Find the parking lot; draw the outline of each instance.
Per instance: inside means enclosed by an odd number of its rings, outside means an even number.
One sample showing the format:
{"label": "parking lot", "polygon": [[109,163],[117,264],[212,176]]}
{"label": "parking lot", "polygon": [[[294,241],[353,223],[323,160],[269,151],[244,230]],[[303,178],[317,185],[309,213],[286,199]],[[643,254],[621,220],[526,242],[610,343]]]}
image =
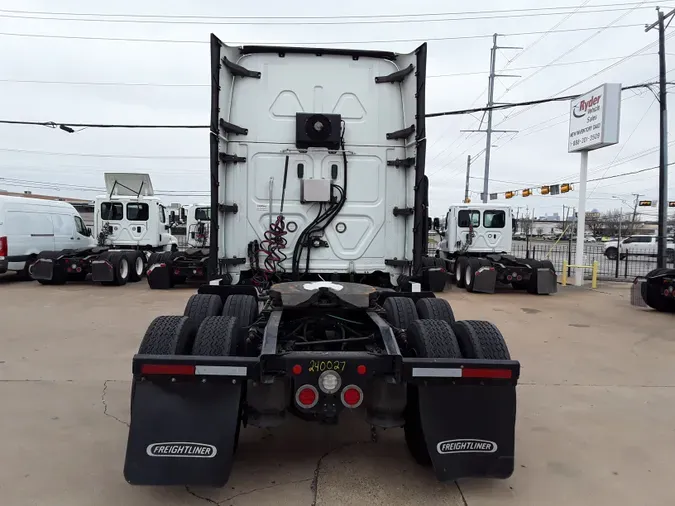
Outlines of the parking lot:
{"label": "parking lot", "polygon": [[629,284],[602,284],[597,291],[569,287],[552,296],[535,296],[510,291],[491,295],[470,294],[454,288],[446,293],[459,319],[489,319],[500,327],[522,368],[519,386],[515,474],[508,480],[464,480],[457,483],[438,484],[430,471],[417,466],[408,455],[400,429],[380,432],[374,442],[366,424],[349,418],[334,428],[292,420],[275,430],[243,429],[230,483],[222,489],[148,488],[130,487],[122,476],[129,410],[131,359],[149,322],[160,314],[180,314],[192,290],[150,291],[144,282],[117,288],[78,283],[55,288],[0,277],[0,397],[4,400],[0,414],[0,504],[66,506],[239,505],[486,505],[672,505],[675,489],[672,470],[675,465],[675,347],[674,316],[630,307]]}

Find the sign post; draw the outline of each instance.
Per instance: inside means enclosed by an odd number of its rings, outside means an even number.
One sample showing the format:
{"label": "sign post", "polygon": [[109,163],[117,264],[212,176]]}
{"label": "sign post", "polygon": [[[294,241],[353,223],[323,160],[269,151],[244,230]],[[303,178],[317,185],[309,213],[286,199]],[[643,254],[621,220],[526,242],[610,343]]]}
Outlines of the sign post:
{"label": "sign post", "polygon": [[[603,85],[571,101],[570,108],[570,125],[568,137],[568,153],[581,152],[580,164],[579,197],[577,220],[577,228],[575,265],[580,266],[584,265],[585,216],[588,162],[588,152],[600,148],[618,143],[619,135],[621,95],[621,84],[613,83]],[[575,286],[583,286],[583,267],[575,267]]]}

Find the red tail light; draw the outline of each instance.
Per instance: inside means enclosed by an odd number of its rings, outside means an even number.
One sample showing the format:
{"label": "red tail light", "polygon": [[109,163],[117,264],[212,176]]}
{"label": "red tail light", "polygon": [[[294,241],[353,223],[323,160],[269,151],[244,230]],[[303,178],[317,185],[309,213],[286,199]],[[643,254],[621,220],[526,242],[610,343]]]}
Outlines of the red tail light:
{"label": "red tail light", "polygon": [[8,256],[8,247],[7,238],[6,236],[2,236],[1,238],[0,236],[0,257],[3,257]]}
{"label": "red tail light", "polygon": [[344,405],[349,408],[356,408],[362,403],[363,399],[363,392],[358,386],[354,385],[349,385],[344,388],[341,394],[341,399]]}
{"label": "red tail light", "polygon": [[311,385],[303,385],[296,391],[295,398],[298,405],[303,408],[308,409],[314,407],[317,403],[319,398],[317,389]]}

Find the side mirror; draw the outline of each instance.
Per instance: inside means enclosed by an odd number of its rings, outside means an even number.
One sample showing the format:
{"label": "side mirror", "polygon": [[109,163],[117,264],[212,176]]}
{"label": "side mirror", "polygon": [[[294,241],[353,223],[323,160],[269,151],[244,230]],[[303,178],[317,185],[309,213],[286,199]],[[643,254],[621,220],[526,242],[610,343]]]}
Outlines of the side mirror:
{"label": "side mirror", "polygon": [[187,213],[185,209],[186,208],[181,208],[180,211],[180,217],[181,221],[185,222],[187,219]]}
{"label": "side mirror", "polygon": [[91,237],[92,235],[92,231],[90,227],[87,227],[86,231],[86,233],[87,231],[86,236]]}
{"label": "side mirror", "polygon": [[512,231],[515,233],[517,230],[517,220],[514,218],[512,218]]}
{"label": "side mirror", "polygon": [[433,219],[433,229],[438,231],[440,228],[440,221],[438,217],[437,217]]}

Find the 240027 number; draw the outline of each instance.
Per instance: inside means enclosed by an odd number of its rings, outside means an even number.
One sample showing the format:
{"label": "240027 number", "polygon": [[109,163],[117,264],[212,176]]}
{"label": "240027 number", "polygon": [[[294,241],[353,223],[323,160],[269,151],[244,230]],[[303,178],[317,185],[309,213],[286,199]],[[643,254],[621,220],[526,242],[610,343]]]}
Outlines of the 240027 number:
{"label": "240027 number", "polygon": [[339,372],[344,372],[346,365],[346,361],[330,360],[326,361],[320,360],[310,360],[310,364],[308,370],[310,372],[322,372],[328,370],[333,370]]}

